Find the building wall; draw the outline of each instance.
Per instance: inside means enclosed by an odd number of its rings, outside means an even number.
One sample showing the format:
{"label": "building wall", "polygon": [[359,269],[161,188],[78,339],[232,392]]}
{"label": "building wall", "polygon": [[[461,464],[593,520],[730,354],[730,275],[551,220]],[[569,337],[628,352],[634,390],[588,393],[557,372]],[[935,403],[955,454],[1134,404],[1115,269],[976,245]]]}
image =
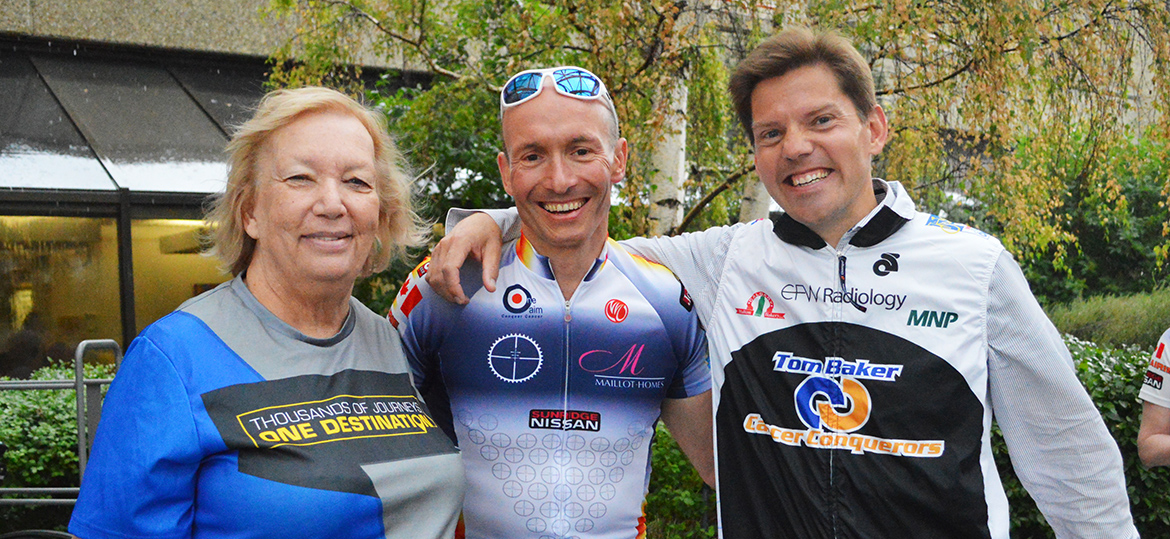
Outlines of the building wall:
{"label": "building wall", "polygon": [[[295,28],[295,20],[265,13],[270,0],[0,0],[0,33],[60,39],[97,42],[117,45],[245,55],[267,57],[292,36]],[[408,64],[400,57],[386,58],[384,52],[378,54],[368,51],[359,58],[362,65],[379,68],[399,68],[418,71],[422,66]]]}
{"label": "building wall", "polygon": [[266,56],[276,48],[290,34],[291,26],[287,21],[261,15],[260,10],[268,4],[268,0],[184,0],[180,2],[156,0],[0,0],[0,32],[75,40],[94,41],[129,45]]}

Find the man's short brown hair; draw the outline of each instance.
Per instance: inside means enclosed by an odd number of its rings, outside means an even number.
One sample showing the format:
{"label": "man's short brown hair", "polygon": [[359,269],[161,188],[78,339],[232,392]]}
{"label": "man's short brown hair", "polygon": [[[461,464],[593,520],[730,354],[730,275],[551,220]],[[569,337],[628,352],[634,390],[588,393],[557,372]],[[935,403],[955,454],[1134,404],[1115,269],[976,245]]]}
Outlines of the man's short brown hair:
{"label": "man's short brown hair", "polygon": [[866,61],[847,39],[833,33],[816,33],[805,27],[793,27],[785,30],[763,41],[738,64],[729,82],[729,89],[740,121],[749,139],[753,144],[751,97],[756,86],[762,81],[783,75],[793,70],[810,65],[823,65],[832,71],[842,92],[852,101],[859,115],[865,120],[876,105],[876,99],[871,71]]}

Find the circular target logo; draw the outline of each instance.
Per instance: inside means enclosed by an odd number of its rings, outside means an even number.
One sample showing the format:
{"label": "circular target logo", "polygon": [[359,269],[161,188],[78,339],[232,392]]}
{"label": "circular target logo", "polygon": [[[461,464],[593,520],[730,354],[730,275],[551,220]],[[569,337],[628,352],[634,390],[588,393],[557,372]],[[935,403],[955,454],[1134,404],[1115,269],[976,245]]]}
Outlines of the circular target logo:
{"label": "circular target logo", "polygon": [[532,296],[524,287],[518,284],[514,284],[506,289],[503,298],[503,304],[508,311],[515,314],[519,314],[528,310],[532,303]]}
{"label": "circular target logo", "polygon": [[605,306],[605,315],[611,322],[620,323],[625,320],[629,313],[629,308],[625,303],[617,299],[610,299]]}
{"label": "circular target logo", "polygon": [[539,346],[532,338],[519,334],[511,334],[498,338],[489,350],[489,367],[494,374],[503,381],[514,383],[526,382],[538,373],[541,368],[543,357]]}

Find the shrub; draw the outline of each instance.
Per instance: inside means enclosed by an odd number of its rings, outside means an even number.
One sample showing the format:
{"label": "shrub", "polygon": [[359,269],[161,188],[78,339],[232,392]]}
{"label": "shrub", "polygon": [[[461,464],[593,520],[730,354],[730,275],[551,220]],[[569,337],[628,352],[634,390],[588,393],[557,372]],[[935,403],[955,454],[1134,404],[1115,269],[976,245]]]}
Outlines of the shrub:
{"label": "shrub", "polygon": [[1170,324],[1170,288],[1161,288],[1149,293],[1143,293],[1120,297],[1108,296],[1074,300],[1070,303],[1054,306],[1048,309],[1052,321],[1062,333],[1068,333],[1082,340],[1116,348],[1132,345],[1152,347]]}
{"label": "shrub", "polygon": [[[5,456],[8,472],[4,487],[74,487],[78,485],[78,470],[75,391],[71,390],[18,390],[14,391],[0,391],[0,440],[9,447]],[[57,528],[65,524],[71,511],[70,506],[0,506],[0,533],[29,528]],[[31,380],[73,380],[74,372],[72,362],[54,361],[48,366],[32,372]],[[110,378],[113,374],[113,365],[86,365],[86,377],[91,378]]]}
{"label": "shrub", "polygon": [[[1065,302],[1083,296],[1113,295],[1143,292],[1161,285],[1167,277],[1166,255],[1169,244],[1164,224],[1170,219],[1170,209],[1167,205],[1166,179],[1170,173],[1170,140],[1161,133],[1148,131],[1132,138],[1097,137],[1097,130],[1071,125],[1067,144],[1037,144],[1041,139],[1023,141],[1015,150],[1020,171],[1029,171],[1066,187],[1058,202],[1059,227],[1077,237],[1075,243],[1053,243],[1044,248],[1016,253],[1033,291],[1042,303]],[[998,223],[987,223],[986,231],[1002,236]]]}
{"label": "shrub", "polygon": [[647,520],[646,536],[658,539],[706,539],[715,537],[715,496],[713,491],[706,487],[677,444],[660,422],[656,432],[652,458],[652,474],[645,509]]}
{"label": "shrub", "polygon": [[[1084,341],[1072,336],[1066,336],[1066,341],[1077,367],[1078,375],[1101,414],[1107,427],[1121,450],[1131,507],[1136,526],[1143,537],[1170,537],[1170,473],[1165,469],[1148,470],[1143,467],[1137,454],[1136,439],[1140,424],[1141,403],[1138,396],[1149,355],[1142,347],[1111,348]],[[1033,502],[1023,489],[1011,469],[1002,437],[998,436],[993,441],[993,448],[1011,507],[1012,536],[1024,538],[1054,537]]]}

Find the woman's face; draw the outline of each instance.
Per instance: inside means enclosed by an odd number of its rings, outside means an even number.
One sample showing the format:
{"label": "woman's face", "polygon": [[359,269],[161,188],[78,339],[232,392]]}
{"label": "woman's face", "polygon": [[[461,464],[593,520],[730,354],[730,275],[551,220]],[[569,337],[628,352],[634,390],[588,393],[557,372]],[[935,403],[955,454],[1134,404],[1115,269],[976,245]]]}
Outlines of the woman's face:
{"label": "woman's face", "polygon": [[257,187],[254,203],[244,216],[245,231],[257,243],[248,269],[262,271],[266,278],[290,285],[328,282],[351,285],[359,275],[373,245],[379,213],[373,140],[361,122],[345,112],[328,110],[306,113],[271,134],[259,150],[255,171]]}

